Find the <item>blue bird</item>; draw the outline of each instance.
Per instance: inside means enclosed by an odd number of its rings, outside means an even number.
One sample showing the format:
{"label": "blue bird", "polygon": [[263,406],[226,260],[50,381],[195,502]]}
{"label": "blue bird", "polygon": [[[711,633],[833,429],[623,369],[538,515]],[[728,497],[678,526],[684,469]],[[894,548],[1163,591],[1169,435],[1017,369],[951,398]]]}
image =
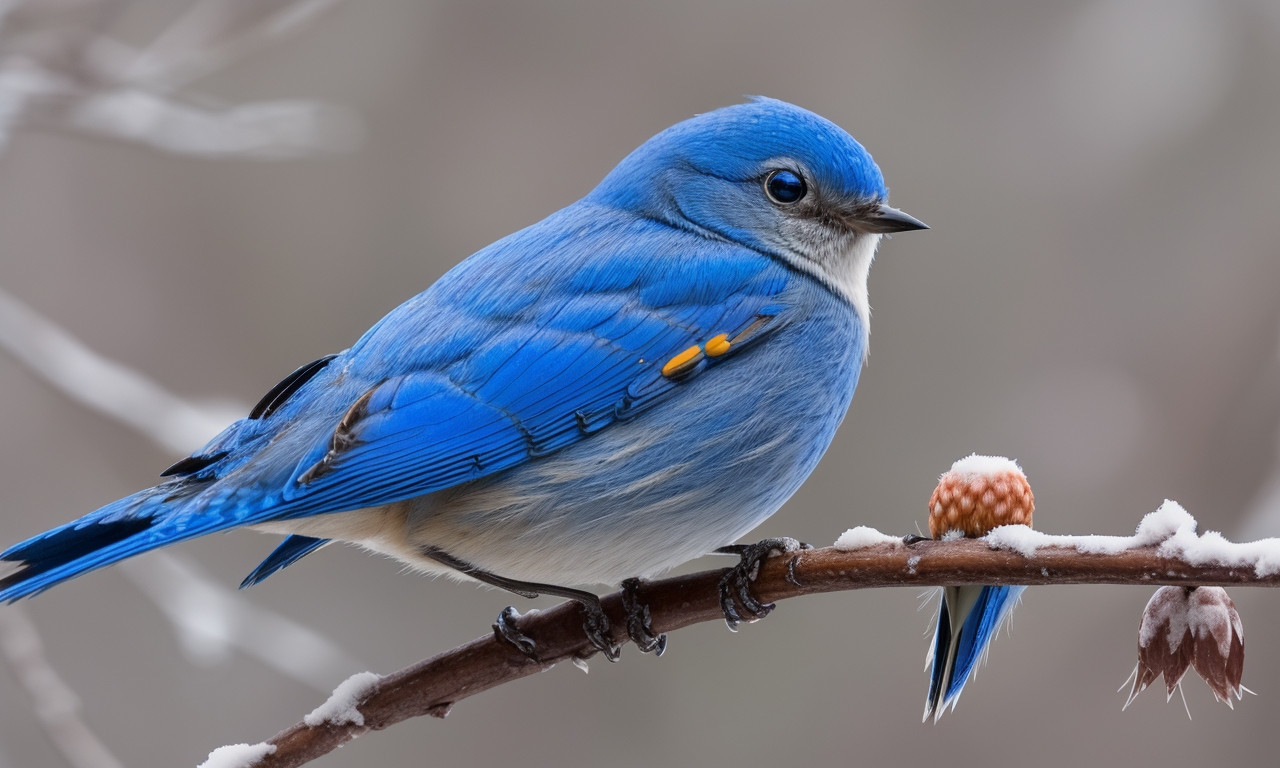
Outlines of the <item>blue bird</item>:
{"label": "blue bird", "polygon": [[0,553],[0,600],[12,601],[145,551],[240,526],[288,537],[244,582],[254,584],[332,541],[351,542],[425,573],[461,575],[524,595],[547,593],[581,601],[591,642],[609,654],[596,595],[561,585],[610,583],[651,575],[719,548],[745,554],[739,577],[772,546],[726,548],[777,510],[817,465],[850,404],[868,346],[867,275],[881,235],[927,227],[889,205],[881,172],[861,145],[834,123],[788,103],[761,98],[694,117],[659,133],[628,155],[587,197],[475,253],[380,321],[348,349],[301,367],[268,392],[249,414],[164,472],[162,482]]}

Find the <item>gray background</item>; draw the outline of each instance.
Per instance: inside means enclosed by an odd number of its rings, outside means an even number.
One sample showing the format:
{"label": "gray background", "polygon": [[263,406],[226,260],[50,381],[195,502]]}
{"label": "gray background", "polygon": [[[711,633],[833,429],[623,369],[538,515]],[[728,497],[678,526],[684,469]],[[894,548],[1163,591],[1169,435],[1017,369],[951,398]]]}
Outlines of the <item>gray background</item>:
{"label": "gray background", "polygon": [[[355,152],[275,162],[174,157],[136,146],[36,130],[19,134],[0,162],[0,286],[100,350],[188,397],[252,401],[297,365],[346,346],[373,322],[470,253],[582,196],[629,150],[672,122],[759,93],[795,102],[842,124],[872,151],[893,190],[893,202],[934,227],[887,241],[872,272],[872,351],[851,411],[822,465],[789,504],[757,532],[825,544],[856,523],[905,534],[922,525],[936,475],[973,450],[1017,457],[1036,489],[1040,530],[1126,534],[1166,497],[1180,500],[1208,530],[1274,535],[1263,490],[1275,469],[1280,386],[1280,228],[1280,4],[1258,2],[1095,0],[1085,3],[415,3],[345,3],[285,41],[200,84],[228,101],[298,96],[346,105],[364,118],[365,143]],[[845,763],[962,765],[1205,764],[1234,758],[1268,763],[1280,684],[1275,596],[1236,589],[1249,647],[1245,683],[1260,693],[1228,712],[1197,679],[1184,686],[1195,721],[1153,689],[1121,714],[1145,587],[1033,588],[955,713],[922,727],[927,620],[913,588],[789,600],[771,618],[731,635],[718,623],[678,632],[662,660],[626,651],[620,665],[594,661],[588,678],[567,665],[461,703],[447,720],[422,719],[362,738],[316,765],[443,766]],[[237,652],[214,664],[195,663],[154,605],[116,568],[74,581],[26,604],[54,665],[81,697],[85,719],[126,766],[195,765],[216,745],[264,739],[322,702],[323,695]],[[6,545],[147,485],[176,456],[65,399],[7,356],[0,358],[0,539]],[[485,632],[508,595],[414,576],[353,549],[329,548],[251,591],[246,598],[320,630],[368,669],[386,673]],[[60,765],[12,675],[0,670],[0,767]],[[238,531],[182,545],[179,551],[231,587],[275,545],[271,538]],[[145,39],[166,13],[136,8],[113,22],[120,37]]]}

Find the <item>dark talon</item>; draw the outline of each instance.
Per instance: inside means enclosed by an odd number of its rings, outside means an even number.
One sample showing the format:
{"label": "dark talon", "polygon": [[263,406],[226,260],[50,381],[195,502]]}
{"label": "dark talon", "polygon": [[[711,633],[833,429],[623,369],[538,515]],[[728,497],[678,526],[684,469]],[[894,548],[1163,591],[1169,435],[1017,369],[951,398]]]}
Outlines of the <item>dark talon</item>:
{"label": "dark talon", "polygon": [[577,598],[582,608],[584,617],[583,629],[586,636],[594,648],[601,652],[608,661],[617,662],[620,657],[620,646],[615,645],[611,642],[610,633],[610,622],[597,597],[594,601]]}
{"label": "dark talon", "polygon": [[532,661],[542,663],[536,653],[536,643],[516,627],[514,622],[520,615],[514,606],[507,606],[502,611],[493,625],[494,632],[496,638],[511,645]]}
{"label": "dark talon", "polygon": [[911,534],[904,536],[902,540],[904,545],[909,546],[925,541],[929,541],[932,539],[918,535]]}
{"label": "dark talon", "polygon": [[628,636],[642,653],[655,652],[658,657],[662,656],[667,647],[667,637],[666,633],[654,635],[652,629],[650,608],[647,603],[641,603],[638,594],[641,581],[637,578],[630,578],[622,581],[622,601],[626,617]]}
{"label": "dark talon", "polygon": [[799,587],[803,586],[796,576],[795,571],[800,559],[798,555],[793,555],[788,562],[787,572],[785,577],[787,581],[795,586]]}
{"label": "dark talon", "polygon": [[735,603],[735,599],[750,619],[759,619],[768,615],[776,606],[771,603],[763,603],[751,594],[751,586],[758,573],[759,565],[774,552],[789,553],[802,549],[803,545],[791,538],[771,538],[749,545],[732,545],[720,548],[717,552],[740,554],[742,561],[725,573],[719,582],[720,605],[729,629],[734,630],[744,620]]}

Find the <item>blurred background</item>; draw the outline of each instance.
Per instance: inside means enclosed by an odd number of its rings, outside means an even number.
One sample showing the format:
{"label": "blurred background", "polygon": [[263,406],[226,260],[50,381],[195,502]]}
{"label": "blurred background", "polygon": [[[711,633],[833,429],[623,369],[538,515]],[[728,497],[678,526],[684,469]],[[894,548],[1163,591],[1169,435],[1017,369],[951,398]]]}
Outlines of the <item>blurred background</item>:
{"label": "blurred background", "polygon": [[[902,535],[923,526],[934,480],[956,459],[975,451],[1019,459],[1037,492],[1037,527],[1048,532],[1127,534],[1166,498],[1178,499],[1207,528],[1247,538],[1280,534],[1280,88],[1280,5],[1272,0],[1091,0],[1077,3],[823,2],[391,2],[149,3],[36,0],[0,4],[0,330],[0,545],[8,545],[144,486],[297,366],[340,348],[469,253],[581,197],[628,151],[673,122],[759,93],[794,102],[843,125],[875,154],[899,206],[934,227],[885,242],[871,277],[873,344],[854,405],[829,453],[802,491],[755,535],[788,535],[823,545],[857,523]],[[678,632],[662,660],[625,650],[622,664],[593,661],[589,678],[567,665],[460,703],[447,720],[421,719],[361,738],[316,766],[771,765],[787,762],[958,765],[1204,764],[1230,758],[1270,762],[1280,678],[1280,606],[1274,593],[1235,589],[1249,648],[1243,683],[1259,693],[1229,712],[1191,675],[1183,686],[1195,722],[1154,688],[1120,714],[1148,589],[1135,587],[1033,588],[955,712],[922,727],[928,618],[915,589],[884,589],[786,601],[771,618],[731,635],[718,623]],[[0,615],[7,662],[0,669],[0,766],[193,766],[219,744],[260,741],[298,720],[351,672],[389,672],[484,633],[510,595],[416,576],[350,548],[327,548],[247,593],[230,591],[277,541],[248,531],[200,540],[74,581]],[[155,396],[124,405],[112,393],[139,383],[113,360],[199,408]],[[168,436],[165,448],[101,408],[118,407]],[[88,750],[88,763],[70,763],[48,730]]]}

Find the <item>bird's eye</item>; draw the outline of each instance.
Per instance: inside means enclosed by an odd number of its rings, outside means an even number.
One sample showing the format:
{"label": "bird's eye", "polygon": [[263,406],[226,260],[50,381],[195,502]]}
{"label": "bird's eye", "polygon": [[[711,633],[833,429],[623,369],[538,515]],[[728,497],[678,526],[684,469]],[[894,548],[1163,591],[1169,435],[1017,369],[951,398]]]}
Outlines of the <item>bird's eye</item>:
{"label": "bird's eye", "polygon": [[764,182],[764,188],[769,198],[775,203],[782,205],[791,205],[802,199],[807,194],[807,187],[803,179],[794,172],[787,170],[774,170],[767,175]]}

